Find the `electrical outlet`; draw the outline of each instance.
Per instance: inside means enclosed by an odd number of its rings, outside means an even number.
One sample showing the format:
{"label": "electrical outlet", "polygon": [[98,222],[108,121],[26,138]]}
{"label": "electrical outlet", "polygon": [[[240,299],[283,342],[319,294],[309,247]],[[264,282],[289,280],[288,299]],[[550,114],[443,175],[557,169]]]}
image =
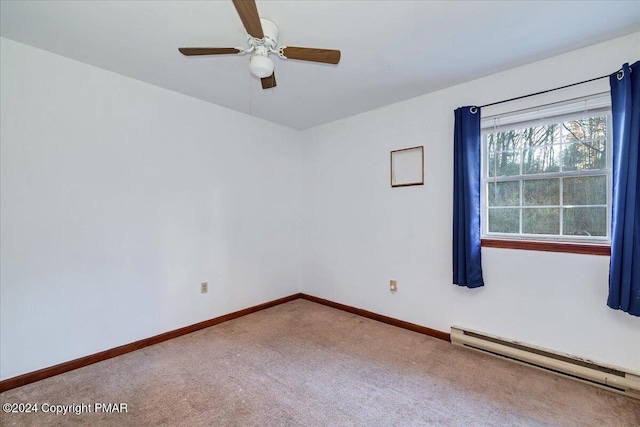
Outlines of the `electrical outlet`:
{"label": "electrical outlet", "polygon": [[397,281],[395,280],[390,280],[390,291],[393,292],[397,292],[398,290]]}
{"label": "electrical outlet", "polygon": [[201,285],[201,293],[207,293],[208,291],[208,282],[202,282]]}

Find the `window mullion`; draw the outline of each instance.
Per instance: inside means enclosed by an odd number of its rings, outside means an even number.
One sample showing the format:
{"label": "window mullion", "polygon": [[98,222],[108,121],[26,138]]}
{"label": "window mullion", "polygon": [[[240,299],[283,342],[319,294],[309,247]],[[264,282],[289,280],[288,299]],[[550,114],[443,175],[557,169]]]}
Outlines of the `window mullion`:
{"label": "window mullion", "polygon": [[523,234],[523,182],[522,178],[519,182],[519,212],[519,234]]}
{"label": "window mullion", "polygon": [[561,178],[559,178],[559,192],[560,190],[559,199],[559,222],[560,220],[559,229],[559,235],[562,236],[564,235],[563,222],[564,209],[563,192],[563,188],[564,180],[561,176]]}
{"label": "window mullion", "polygon": [[520,157],[519,166],[519,207],[518,211],[519,215],[519,234],[522,235],[523,233],[523,197],[524,187],[522,178],[524,174],[524,151],[522,145],[522,138],[519,138],[518,145],[519,159]]}
{"label": "window mullion", "polygon": [[[559,222],[560,220],[559,229],[559,236],[564,236],[564,230],[563,226],[564,222],[564,203],[563,199],[564,193],[563,189],[564,181],[562,174],[559,178]],[[564,121],[558,124],[560,147],[560,163],[559,170],[561,174],[564,172],[564,168],[563,147],[564,140],[563,135]]]}

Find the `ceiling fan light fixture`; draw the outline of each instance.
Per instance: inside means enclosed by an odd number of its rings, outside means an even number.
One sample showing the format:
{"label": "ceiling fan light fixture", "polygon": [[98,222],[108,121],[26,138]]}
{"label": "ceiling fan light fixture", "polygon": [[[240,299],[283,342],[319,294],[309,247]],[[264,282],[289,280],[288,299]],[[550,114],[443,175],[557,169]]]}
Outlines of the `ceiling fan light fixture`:
{"label": "ceiling fan light fixture", "polygon": [[250,72],[254,75],[259,78],[263,78],[268,77],[272,75],[274,70],[274,64],[272,60],[265,55],[257,54],[253,54],[250,59]]}

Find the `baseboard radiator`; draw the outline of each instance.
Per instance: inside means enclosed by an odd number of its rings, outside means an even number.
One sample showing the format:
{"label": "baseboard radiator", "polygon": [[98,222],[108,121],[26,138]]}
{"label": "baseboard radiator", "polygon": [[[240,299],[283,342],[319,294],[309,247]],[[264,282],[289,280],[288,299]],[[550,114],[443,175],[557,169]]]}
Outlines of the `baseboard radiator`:
{"label": "baseboard radiator", "polygon": [[634,398],[640,399],[640,373],[625,371],[619,368],[607,366],[573,356],[557,353],[547,350],[463,328],[452,326],[451,331],[451,340],[452,344],[480,351],[511,360],[566,377],[590,384]]}

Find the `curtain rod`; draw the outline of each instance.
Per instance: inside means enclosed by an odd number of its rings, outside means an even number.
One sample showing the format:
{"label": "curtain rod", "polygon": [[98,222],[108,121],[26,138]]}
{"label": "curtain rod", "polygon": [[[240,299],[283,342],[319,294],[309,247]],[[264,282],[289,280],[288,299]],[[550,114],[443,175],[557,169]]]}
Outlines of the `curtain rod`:
{"label": "curtain rod", "polygon": [[602,76],[575,83],[555,88],[530,94],[517,97],[509,99],[491,103],[483,105],[477,108],[483,108],[500,104],[517,100],[530,97],[539,95],[566,88],[587,83],[609,77],[609,75]]}

